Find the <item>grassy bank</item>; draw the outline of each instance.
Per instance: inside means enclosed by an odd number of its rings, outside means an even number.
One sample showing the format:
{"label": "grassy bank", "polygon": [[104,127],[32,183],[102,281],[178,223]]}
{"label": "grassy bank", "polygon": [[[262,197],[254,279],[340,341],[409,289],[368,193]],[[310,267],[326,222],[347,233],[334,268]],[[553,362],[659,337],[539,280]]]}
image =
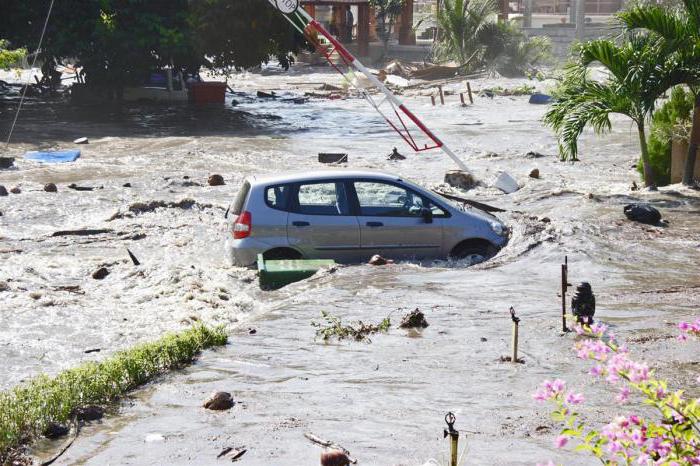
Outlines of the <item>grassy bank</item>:
{"label": "grassy bank", "polygon": [[102,362],[91,362],[63,372],[52,378],[44,375],[35,378],[27,383],[5,392],[0,392],[0,464],[4,464],[13,448],[39,435],[51,423],[65,423],[71,419],[76,408],[92,405],[104,405],[118,399],[128,392],[171,369],[181,367],[192,361],[200,351],[207,348],[227,344],[227,335],[222,327],[212,328],[200,325],[177,334],[169,334],[154,342],[142,344],[118,353]]}

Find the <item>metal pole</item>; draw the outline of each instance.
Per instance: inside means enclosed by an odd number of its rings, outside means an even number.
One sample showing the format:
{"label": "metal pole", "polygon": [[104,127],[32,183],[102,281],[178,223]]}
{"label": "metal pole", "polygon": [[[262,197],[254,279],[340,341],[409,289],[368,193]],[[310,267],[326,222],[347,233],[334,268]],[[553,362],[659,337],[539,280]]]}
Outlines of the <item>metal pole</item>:
{"label": "metal pole", "polygon": [[450,449],[451,453],[450,458],[450,466],[458,466],[458,448],[459,432],[453,428],[456,421],[456,417],[452,412],[448,412],[445,417],[445,421],[447,425],[447,429],[444,430],[444,437],[450,436]]}
{"label": "metal pole", "polygon": [[471,105],[472,104],[474,103],[472,91],[469,81],[466,82],[468,94]]}
{"label": "metal pole", "polygon": [[585,37],[585,0],[576,0],[576,39],[579,41],[583,41]]}
{"label": "metal pole", "polygon": [[561,268],[561,283],[562,289],[561,293],[562,299],[562,332],[568,332],[566,320],[566,295],[568,283],[568,256],[565,256],[565,264],[562,264]]}
{"label": "metal pole", "polygon": [[443,88],[442,85],[440,85],[438,86],[439,92],[440,97],[441,105],[444,105],[445,104]]}

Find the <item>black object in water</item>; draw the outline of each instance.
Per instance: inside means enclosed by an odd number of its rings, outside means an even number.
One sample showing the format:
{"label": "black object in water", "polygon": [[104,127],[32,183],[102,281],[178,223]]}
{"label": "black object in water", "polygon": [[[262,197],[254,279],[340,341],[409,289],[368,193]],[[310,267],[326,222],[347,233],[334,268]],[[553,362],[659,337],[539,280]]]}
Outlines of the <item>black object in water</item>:
{"label": "black object in water", "polygon": [[593,324],[593,317],[595,313],[595,297],[592,291],[591,285],[587,282],[583,282],[577,286],[575,294],[572,298],[571,305],[573,314],[577,317],[577,323],[584,323],[585,318],[587,326]]}
{"label": "black object in water", "polygon": [[624,207],[624,213],[628,219],[645,224],[656,225],[661,221],[661,213],[655,208],[648,204],[629,204]]}

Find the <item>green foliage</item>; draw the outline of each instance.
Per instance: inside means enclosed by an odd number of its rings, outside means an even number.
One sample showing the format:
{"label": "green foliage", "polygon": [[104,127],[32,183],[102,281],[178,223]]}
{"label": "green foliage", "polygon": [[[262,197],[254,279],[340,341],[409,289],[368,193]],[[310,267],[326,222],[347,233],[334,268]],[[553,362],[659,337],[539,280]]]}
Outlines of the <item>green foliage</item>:
{"label": "green foliage", "polygon": [[[577,160],[578,151],[578,137],[589,124],[598,134],[611,130],[610,115],[615,113],[627,116],[636,123],[640,139],[641,159],[645,166],[645,181],[648,185],[654,181],[648,158],[645,127],[647,118],[653,113],[657,99],[667,90],[683,81],[683,70],[679,69],[677,57],[667,52],[665,40],[653,36],[639,34],[626,37],[620,45],[611,40],[595,40],[580,45],[578,59],[566,69],[562,80],[554,93],[557,100],[544,117],[545,124],[553,128],[558,137],[561,158]],[[588,67],[593,64],[601,64],[608,73],[608,77],[603,83],[589,78]]]}
{"label": "green foliage", "polygon": [[512,88],[504,88],[500,86],[482,89],[481,92],[490,91],[495,95],[502,96],[515,96],[532,95],[535,91],[535,87],[527,84],[525,84]]}
{"label": "green foliage", "polygon": [[532,72],[532,67],[551,61],[551,41],[545,37],[528,39],[521,31],[515,23],[496,23],[497,5],[493,0],[445,0],[437,16],[440,32],[435,52],[436,57],[440,60],[455,60],[467,73],[483,66],[489,66],[505,76],[522,76]]}
{"label": "green foliage", "polygon": [[[678,140],[688,142],[691,123],[691,119],[694,106],[694,96],[692,92],[688,92],[682,87],[678,86],[673,89],[669,100],[654,113],[651,124],[649,139],[649,160],[655,175],[655,181],[658,186],[668,185],[670,181],[671,162],[672,140]],[[643,175],[643,167],[639,163],[638,168],[639,172]]]}
{"label": "green foliage", "polygon": [[10,50],[8,47],[9,45],[7,41],[0,39],[0,69],[4,69],[6,70],[13,66],[17,65],[26,55],[26,49]]}
{"label": "green foliage", "polygon": [[336,338],[339,340],[348,339],[359,341],[371,342],[369,335],[377,333],[387,333],[391,326],[391,321],[389,315],[378,324],[366,324],[359,320],[356,325],[343,325],[341,319],[324,311],[321,314],[326,323],[312,322],[312,326],[316,328],[316,337],[326,341]]}
{"label": "green foliage", "polygon": [[369,0],[370,6],[374,7],[377,21],[377,33],[384,46],[384,54],[386,54],[390,37],[391,28],[400,14],[405,3],[405,0]]}
{"label": "green foliage", "polygon": [[5,392],[0,392],[0,464],[5,464],[10,449],[38,435],[51,423],[64,423],[71,419],[76,409],[90,405],[105,405],[118,399],[128,392],[171,369],[178,368],[191,362],[200,351],[209,347],[225,345],[228,338],[223,327],[210,328],[200,325],[177,334],[169,334],[154,342],[143,344],[121,352],[101,362],[90,362],[62,372],[53,378],[44,375],[37,377],[25,384]]}
{"label": "green foliage", "polygon": [[[140,84],[147,78],[150,72],[172,64],[178,70],[193,72],[203,65],[228,70],[233,68],[257,66],[275,56],[287,67],[290,62],[289,52],[297,51],[303,42],[291,27],[275,9],[260,0],[200,0],[196,1],[174,0],[169,2],[134,0],[99,0],[88,2],[81,0],[63,0],[55,3],[39,58],[48,63],[74,58],[79,66],[84,67],[86,82],[115,88],[130,84]],[[4,0],[0,20],[0,30],[14,44],[32,50],[36,47],[47,12],[47,4],[42,0]]]}

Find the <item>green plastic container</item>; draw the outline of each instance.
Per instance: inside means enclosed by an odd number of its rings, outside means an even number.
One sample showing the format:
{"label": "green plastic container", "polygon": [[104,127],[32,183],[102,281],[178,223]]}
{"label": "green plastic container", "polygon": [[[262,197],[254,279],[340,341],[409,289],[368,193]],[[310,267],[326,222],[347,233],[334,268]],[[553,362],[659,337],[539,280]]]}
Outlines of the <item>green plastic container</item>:
{"label": "green plastic container", "polygon": [[272,290],[281,288],[289,284],[303,280],[312,276],[320,269],[324,267],[329,267],[336,264],[334,260],[327,259],[307,260],[264,260],[262,254],[258,254],[258,264],[259,284],[262,289]]}

